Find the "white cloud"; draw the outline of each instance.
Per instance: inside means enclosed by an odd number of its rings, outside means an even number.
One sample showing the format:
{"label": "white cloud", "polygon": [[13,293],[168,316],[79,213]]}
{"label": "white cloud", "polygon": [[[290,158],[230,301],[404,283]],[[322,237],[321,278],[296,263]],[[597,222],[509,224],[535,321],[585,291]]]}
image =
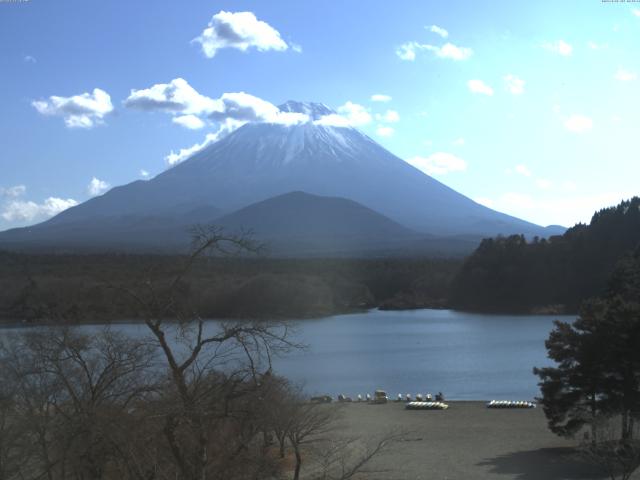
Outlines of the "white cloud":
{"label": "white cloud", "polygon": [[301,45],[293,43],[292,43],[289,45],[294,52],[298,53],[302,53],[303,51],[303,49]]}
{"label": "white cloud", "polygon": [[146,111],[162,111],[174,114],[189,115],[198,115],[209,114],[215,111],[220,111],[223,107],[219,100],[215,100],[200,94],[185,80],[181,78],[177,78],[166,84],[156,84],[146,89],[142,89],[138,90],[132,89],[130,95],[124,102],[125,107]]}
{"label": "white cloud", "polygon": [[431,25],[430,27],[426,27],[429,31],[434,33],[442,37],[443,38],[447,38],[449,34],[447,30],[443,28],[436,25]]}
{"label": "white cloud", "polygon": [[492,96],[494,92],[492,88],[486,84],[482,80],[474,79],[467,82],[468,87],[471,92],[485,95]]}
{"label": "white cloud", "polygon": [[219,121],[225,121],[229,119],[237,121],[248,122],[252,122],[275,123],[285,125],[293,125],[308,122],[309,116],[302,113],[280,111],[278,107],[269,102],[244,92],[236,92],[234,93],[226,93],[221,96],[219,100],[222,105],[222,110],[212,112],[209,116],[212,120]]}
{"label": "white cloud", "polygon": [[465,144],[465,139],[461,137],[451,142],[455,145],[461,146]]}
{"label": "white cloud", "polygon": [[515,166],[514,171],[519,174],[524,176],[529,177],[533,174],[532,173],[526,166],[522,164],[519,164]]}
{"label": "white cloud", "polygon": [[364,125],[370,123],[372,119],[371,116],[364,106],[348,101],[343,106],[338,107],[337,111],[344,116],[349,120],[350,124],[355,126]]}
{"label": "white cloud", "polygon": [[337,109],[338,114],[331,114],[323,116],[312,123],[318,125],[336,127],[345,127],[366,125],[372,121],[371,115],[364,106],[348,101]]}
{"label": "white cloud", "polygon": [[485,206],[489,208],[493,208],[495,204],[496,203],[492,200],[488,198],[484,197],[477,197],[472,200],[481,205]]}
{"label": "white cloud", "polygon": [[582,133],[589,130],[593,127],[593,123],[592,119],[586,116],[582,115],[575,114],[568,117],[564,122],[565,128],[573,132],[578,133]]}
{"label": "white cloud", "polygon": [[424,48],[435,53],[438,57],[442,58],[446,58],[454,60],[465,60],[469,58],[472,54],[472,49],[464,47],[459,47],[451,43],[447,43],[442,46],[438,47],[430,45],[426,45]]}
{"label": "white cloud", "polygon": [[165,157],[165,161],[168,166],[173,166],[184,161],[185,160],[208,146],[214,143],[228,134],[246,123],[247,122],[230,119],[221,124],[218,130],[207,134],[202,142],[193,145],[193,146],[181,149],[177,152],[172,151]]}
{"label": "white cloud", "polygon": [[512,94],[519,95],[523,93],[524,89],[525,81],[518,77],[512,74],[507,74],[504,78],[506,85],[507,90]]}
{"label": "white cloud", "polygon": [[588,41],[587,44],[588,47],[593,50],[599,50],[604,49],[608,47],[608,44],[606,43],[599,44],[596,42],[592,41]]}
{"label": "white cloud", "polygon": [[638,17],[640,17],[640,9],[633,9],[632,12],[632,14]]}
{"label": "white cloud", "polygon": [[86,93],[69,97],[50,96],[48,100],[38,100],[32,102],[32,106],[40,113],[44,115],[63,117],[67,127],[72,128],[90,128],[97,124],[102,123],[104,116],[113,111],[113,107],[109,94],[99,88],[95,88],[92,94]]}
{"label": "white cloud", "polygon": [[193,115],[181,115],[183,116],[173,117],[172,122],[178,124],[188,129],[195,130],[203,128],[205,126],[205,122],[197,116]]}
{"label": "white cloud", "polygon": [[543,190],[547,190],[551,188],[553,184],[550,180],[541,178],[535,181],[537,187]]}
{"label": "white cloud", "polygon": [[0,187],[0,197],[9,198],[16,198],[25,194],[26,190],[26,185],[16,185],[10,187],[4,188]]}
{"label": "white cloud", "polygon": [[177,164],[182,162],[194,154],[210,145],[218,140],[221,136],[216,132],[207,134],[204,141],[198,144],[196,144],[190,147],[181,149],[177,152],[172,151],[165,157],[165,161],[169,166],[173,166]]}
{"label": "white cloud", "polygon": [[409,42],[402,45],[396,49],[396,54],[401,60],[410,61],[414,61],[416,57],[416,50],[422,46],[415,42]]}
{"label": "white cloud", "polygon": [[472,49],[465,47],[459,47],[451,43],[447,43],[441,46],[440,47],[428,44],[421,44],[417,42],[409,42],[400,46],[396,51],[398,57],[403,60],[410,61],[415,61],[417,50],[425,50],[433,52],[437,57],[450,59],[458,61],[469,59],[473,52]]}
{"label": "white cloud", "polygon": [[376,119],[383,122],[390,123],[395,123],[399,121],[400,117],[397,111],[392,110],[388,110],[383,114],[376,114]]}
{"label": "white cloud", "polygon": [[379,125],[376,130],[376,134],[379,136],[384,137],[389,137],[393,135],[395,131],[392,127],[387,126]]}
{"label": "white cloud", "polygon": [[97,196],[102,194],[110,188],[110,184],[106,182],[95,177],[93,177],[89,183],[87,187],[87,193],[91,196]]}
{"label": "white cloud", "polygon": [[274,105],[269,102],[244,92],[225,93],[220,97],[215,99],[202,95],[189,85],[187,81],[181,78],[177,78],[166,84],[157,84],[147,89],[139,90],[133,90],[124,103],[125,107],[146,111],[162,111],[174,115],[173,122],[187,128],[194,129],[202,128],[205,124],[203,118],[207,118],[220,123],[224,123],[228,120],[234,120],[238,122],[261,122],[288,125],[303,123],[309,120],[308,115],[294,112],[282,112]]}
{"label": "white cloud", "polygon": [[[258,20],[252,12],[231,12],[221,11],[213,16],[207,27],[193,42],[199,43],[205,56],[209,58],[214,57],[218,50],[224,48],[233,48],[243,51],[253,47],[260,51],[274,50],[283,51],[288,48],[287,43],[281,38],[280,33],[266,22]],[[298,45],[296,50],[302,50]]]}
{"label": "white cloud", "polygon": [[44,202],[39,204],[32,201],[14,201],[10,202],[5,206],[1,216],[5,220],[11,222],[31,221],[41,219],[49,218],[71,207],[75,206],[79,203],[73,199],[65,199],[54,197],[49,197]]}
{"label": "white cloud", "polygon": [[637,73],[633,72],[620,68],[621,69],[618,69],[614,77],[616,80],[623,81],[632,81],[637,79]]}
{"label": "white cloud", "polygon": [[37,62],[36,58],[30,55],[26,55],[23,57],[23,61],[27,63],[37,63]]}
{"label": "white cloud", "polygon": [[562,40],[559,40],[555,42],[547,42],[542,45],[543,48],[549,51],[557,54],[563,56],[570,56],[573,51],[573,47],[569,44]]}
{"label": "white cloud", "polygon": [[411,165],[429,175],[440,175],[458,171],[465,171],[467,168],[467,163],[462,159],[450,153],[442,152],[437,152],[425,157],[418,156],[405,160]]}
{"label": "white cloud", "polygon": [[328,114],[330,115],[325,115],[318,119],[313,122],[316,125],[335,127],[349,127],[352,125],[347,118],[341,115],[337,114]]}
{"label": "white cloud", "polygon": [[371,96],[371,101],[378,102],[388,102],[392,100],[392,97],[388,95],[382,94],[375,94]]}
{"label": "white cloud", "polygon": [[142,168],[139,172],[140,176],[146,179],[147,178],[151,175],[150,174],[147,170],[143,169]]}

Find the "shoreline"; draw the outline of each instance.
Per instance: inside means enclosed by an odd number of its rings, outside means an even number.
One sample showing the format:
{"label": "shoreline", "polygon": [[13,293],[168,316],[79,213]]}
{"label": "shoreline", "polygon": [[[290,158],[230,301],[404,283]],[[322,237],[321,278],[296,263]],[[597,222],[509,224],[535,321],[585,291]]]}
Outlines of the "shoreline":
{"label": "shoreline", "polygon": [[[239,317],[217,318],[205,318],[206,321],[251,322],[298,322],[312,321],[325,318],[378,311],[383,312],[402,312],[427,310],[440,311],[449,311],[467,314],[499,316],[543,316],[547,317],[562,316],[577,316],[579,313],[554,313],[534,311],[530,312],[512,312],[498,311],[494,312],[484,311],[476,311],[444,307],[389,308],[377,306],[368,308],[346,309],[328,313],[304,315],[275,317]],[[0,318],[0,329],[39,327],[104,325],[143,324],[144,320],[140,318],[117,319],[88,321],[69,323],[37,322],[29,322],[25,320],[12,320]],[[174,323],[178,319],[166,319],[167,323]]]}

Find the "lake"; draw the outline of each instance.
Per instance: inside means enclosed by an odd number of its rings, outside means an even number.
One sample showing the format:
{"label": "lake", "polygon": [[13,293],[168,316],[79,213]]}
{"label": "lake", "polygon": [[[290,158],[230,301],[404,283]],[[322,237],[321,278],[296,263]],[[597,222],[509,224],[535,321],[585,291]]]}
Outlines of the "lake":
{"label": "lake", "polygon": [[[385,389],[389,395],[443,392],[447,399],[466,400],[510,399],[531,399],[539,394],[537,379],[532,373],[532,367],[551,365],[544,346],[554,319],[572,321],[575,316],[525,315],[494,315],[467,313],[449,310],[422,309],[406,311],[371,311],[301,321],[297,323],[297,340],[310,346],[307,350],[295,352],[274,362],[275,371],[302,385],[309,394],[350,395],[371,393],[376,389]],[[146,333],[145,326],[138,324],[118,324],[113,327],[135,336]],[[98,326],[89,325],[81,328],[94,331]],[[17,330],[9,327],[5,332]]]}
{"label": "lake", "polygon": [[526,315],[491,315],[442,310],[421,309],[406,311],[382,311],[374,310],[364,313],[334,316],[300,323],[299,338],[311,347],[308,352],[298,352],[276,362],[276,370],[287,377],[304,383],[307,391],[313,393],[343,394],[353,396],[370,392],[378,388],[386,390],[389,395],[443,392],[448,399],[471,400],[504,399],[531,399],[539,394],[537,379],[532,372],[532,367],[552,365],[546,354],[544,342],[553,326],[553,319],[573,321],[574,316]]}

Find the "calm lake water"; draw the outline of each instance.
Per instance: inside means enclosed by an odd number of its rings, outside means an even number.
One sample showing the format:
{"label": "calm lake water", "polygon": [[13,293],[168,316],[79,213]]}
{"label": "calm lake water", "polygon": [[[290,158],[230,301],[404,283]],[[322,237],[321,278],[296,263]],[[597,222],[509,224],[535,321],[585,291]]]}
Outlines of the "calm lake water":
{"label": "calm lake water", "polygon": [[[554,319],[573,321],[574,316],[520,315],[484,315],[445,310],[422,309],[407,311],[377,311],[335,316],[298,322],[296,339],[308,345],[308,349],[275,360],[274,371],[302,384],[309,394],[351,395],[371,393],[376,389],[385,389],[389,395],[443,392],[448,399],[486,400],[491,399],[531,399],[539,394],[537,379],[532,373],[532,367],[550,365],[544,345]],[[147,327],[137,324],[119,324],[112,327],[136,336],[144,335]],[[87,331],[95,330],[100,326],[84,326]],[[6,333],[17,329],[10,328],[2,331]]]}
{"label": "calm lake water", "polygon": [[310,351],[295,353],[276,363],[277,370],[288,377],[303,382],[309,393],[320,393],[354,395],[370,392],[377,388],[385,389],[389,395],[443,392],[448,399],[484,400],[489,399],[531,399],[539,394],[537,379],[532,372],[533,366],[544,366],[553,364],[547,357],[544,342],[553,326],[553,319],[572,321],[574,316],[520,315],[489,315],[425,309],[406,311],[370,311],[366,313],[334,316],[302,323],[299,330],[300,338],[310,346]]}

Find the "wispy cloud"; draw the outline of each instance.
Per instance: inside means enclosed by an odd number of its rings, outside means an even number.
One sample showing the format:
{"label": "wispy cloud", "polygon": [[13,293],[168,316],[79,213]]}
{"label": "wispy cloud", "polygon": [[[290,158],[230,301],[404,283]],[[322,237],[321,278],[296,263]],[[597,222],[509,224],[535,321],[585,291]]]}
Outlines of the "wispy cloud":
{"label": "wispy cloud", "polygon": [[382,94],[373,94],[370,99],[374,102],[388,102],[392,100],[392,97],[388,95]]}
{"label": "wispy cloud", "polygon": [[184,161],[193,155],[219,140],[232,131],[238,128],[246,122],[239,122],[230,120],[221,125],[217,131],[208,133],[203,141],[195,144],[190,147],[180,149],[178,152],[171,151],[165,158],[165,163],[169,166],[174,166]]}
{"label": "wispy cloud", "polygon": [[632,81],[637,79],[637,74],[634,72],[632,72],[622,68],[621,68],[616,71],[616,73],[614,76],[615,79],[621,81]]}
{"label": "wispy cloud", "polygon": [[388,110],[383,114],[376,114],[375,116],[378,121],[389,123],[395,123],[399,121],[400,120],[400,116],[398,112],[394,110]]}
{"label": "wispy cloud", "polygon": [[365,125],[371,123],[372,117],[368,110],[362,105],[349,101],[348,101],[337,109],[338,114],[332,114],[326,115],[315,121],[313,123],[317,125],[337,127],[353,127]]}
{"label": "wispy cloud", "polygon": [[441,46],[436,46],[429,44],[421,44],[417,42],[409,42],[397,47],[396,54],[400,59],[408,61],[414,61],[416,57],[416,52],[422,50],[430,51],[438,57],[458,61],[467,60],[473,53],[471,48],[457,46],[451,43],[447,43]]}
{"label": "wispy cloud", "polygon": [[464,160],[450,153],[442,152],[437,152],[425,157],[418,156],[405,160],[411,165],[429,175],[442,175],[453,172],[461,172],[467,170],[467,162]]}
{"label": "wispy cloud", "polygon": [[393,135],[395,131],[394,128],[388,126],[380,125],[379,125],[376,130],[376,134],[379,136],[384,137],[389,137]]}
{"label": "wispy cloud", "polygon": [[475,79],[467,81],[467,85],[470,91],[477,94],[481,94],[489,96],[493,96],[494,92],[492,88],[481,80]]}
{"label": "wispy cloud", "polygon": [[577,114],[574,114],[565,119],[564,124],[566,129],[575,133],[583,133],[593,128],[593,122],[591,118],[586,116]]}
{"label": "wispy cloud", "polygon": [[507,74],[504,78],[507,90],[514,95],[520,95],[524,93],[525,81],[518,77],[512,74]]}
{"label": "wispy cloud", "polygon": [[0,186],[0,197],[5,198],[16,198],[21,196],[26,193],[26,185],[15,185],[13,186],[4,188]]}
{"label": "wispy cloud", "polygon": [[546,42],[542,44],[542,47],[547,50],[562,56],[568,56],[572,55],[573,50],[573,46],[563,40],[559,40],[554,42]]}
{"label": "wispy cloud", "polygon": [[519,174],[527,177],[531,177],[532,173],[527,166],[526,166],[522,164],[519,164],[515,166],[514,171]]}
{"label": "wispy cloud", "polygon": [[432,25],[428,27],[426,27],[429,31],[438,35],[442,37],[443,38],[447,38],[449,35],[448,31],[445,29],[436,25]]}

